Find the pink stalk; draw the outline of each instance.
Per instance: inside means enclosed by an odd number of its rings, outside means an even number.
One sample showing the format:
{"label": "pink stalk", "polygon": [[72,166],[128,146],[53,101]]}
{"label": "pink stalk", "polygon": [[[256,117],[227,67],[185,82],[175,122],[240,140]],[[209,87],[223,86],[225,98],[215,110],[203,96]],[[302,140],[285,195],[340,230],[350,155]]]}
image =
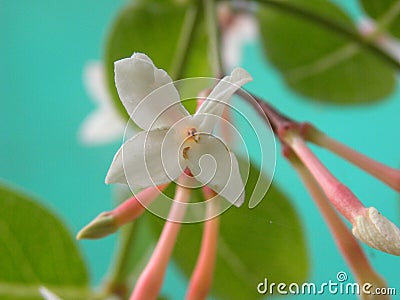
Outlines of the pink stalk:
{"label": "pink stalk", "polygon": [[304,141],[298,134],[290,132],[285,139],[288,144],[296,154],[311,173],[335,208],[347,219],[348,219],[352,224],[356,217],[364,213],[365,211],[365,207],[351,191],[335,177],[328,170],[318,159],[308,147]]}
{"label": "pink stalk", "polygon": [[340,251],[356,278],[357,282],[362,284],[367,282],[372,284],[376,287],[385,287],[386,285],[383,279],[375,272],[364,253],[361,247],[355,238],[339,216],[337,214],[329,202],[322,190],[303,164],[293,154],[287,156],[294,167],[297,171],[302,180],[323,216],[329,228]]}
{"label": "pink stalk", "polygon": [[150,187],[145,189],[136,195],[125,201],[120,205],[112,211],[109,214],[115,217],[115,220],[119,227],[139,217],[144,211],[146,206],[156,199],[160,192],[164,190],[169,184],[164,184],[159,186],[154,187]]}
{"label": "pink stalk", "polygon": [[[219,225],[219,216],[205,221],[202,243],[199,256],[189,284],[188,291],[186,297],[187,300],[197,300],[206,299],[207,296],[212,285],[212,281],[216,257],[217,249]],[[216,196],[216,193],[208,187],[204,185],[203,190],[206,200],[210,199]],[[212,215],[216,208],[214,202],[208,202],[207,211],[208,209],[208,215]]]}
{"label": "pink stalk", "polygon": [[313,143],[317,145],[325,148],[329,150],[352,163],[385,183],[396,191],[400,192],[400,171],[396,169],[389,167],[366,156],[333,139],[316,129],[312,127],[308,127],[306,133],[306,138]]}
{"label": "pink stalk", "polygon": [[[137,282],[133,292],[129,300],[141,300],[145,299],[147,300],[156,299],[161,289],[166,269],[176,241],[177,236],[179,232],[181,224],[176,222],[171,222],[167,220],[165,224],[159,240],[149,262],[141,274]],[[178,220],[182,220],[185,212],[185,206],[182,206],[182,203],[186,203],[189,199],[190,195],[190,189],[177,185],[175,198],[169,214],[168,219]]]}
{"label": "pink stalk", "polygon": [[113,210],[108,212],[103,212],[100,214],[80,231],[77,236],[77,239],[96,239],[104,237],[117,231],[119,227],[139,217],[145,211],[145,206],[152,202],[160,193],[164,189],[169,185],[165,184],[157,187],[149,187],[131,198],[123,202],[123,203]]}

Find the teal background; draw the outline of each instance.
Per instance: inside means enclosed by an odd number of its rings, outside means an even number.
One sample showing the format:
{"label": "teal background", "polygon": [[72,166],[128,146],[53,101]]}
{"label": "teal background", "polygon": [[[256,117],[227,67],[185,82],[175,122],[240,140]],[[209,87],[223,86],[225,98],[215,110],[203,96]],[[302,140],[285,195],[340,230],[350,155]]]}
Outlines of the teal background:
{"label": "teal background", "polygon": [[[99,147],[84,147],[77,139],[77,132],[85,116],[95,108],[84,89],[82,82],[82,68],[87,61],[101,58],[105,34],[111,21],[125,1],[82,1],[72,0],[63,2],[46,0],[36,1],[0,1],[0,99],[2,106],[0,112],[0,176],[2,180],[19,187],[39,198],[65,220],[74,236],[79,229],[100,212],[111,208],[113,188],[104,184],[104,177],[114,154],[121,142]],[[391,166],[400,166],[400,145],[398,131],[400,123],[400,93],[398,89],[382,103],[366,106],[342,107],[313,103],[287,89],[279,74],[268,62],[263,59],[259,42],[246,47],[243,65],[255,79],[247,88],[268,99],[285,113],[298,119],[311,121],[330,135],[368,155]],[[350,272],[337,250],[323,220],[296,175],[285,160],[278,155],[275,179],[291,197],[304,223],[306,238],[309,243],[312,268],[310,281],[318,283],[336,279],[336,272],[346,271],[352,280]],[[395,223],[399,224],[398,194],[373,178],[329,153],[316,149],[317,153],[332,172],[352,189],[367,206],[374,206]],[[99,284],[108,267],[116,241],[113,236],[97,241],[80,241],[79,244],[89,265],[93,284]],[[387,279],[389,287],[396,287],[400,295],[400,261],[398,257],[385,254],[370,248],[364,247],[373,265]],[[182,298],[185,292],[185,281],[172,265],[168,272],[164,286],[165,293],[176,299]],[[337,0],[336,2],[347,10],[353,18],[359,18],[361,11],[355,0]],[[339,297],[324,295],[321,299]],[[286,226],[275,222],[272,226]]]}

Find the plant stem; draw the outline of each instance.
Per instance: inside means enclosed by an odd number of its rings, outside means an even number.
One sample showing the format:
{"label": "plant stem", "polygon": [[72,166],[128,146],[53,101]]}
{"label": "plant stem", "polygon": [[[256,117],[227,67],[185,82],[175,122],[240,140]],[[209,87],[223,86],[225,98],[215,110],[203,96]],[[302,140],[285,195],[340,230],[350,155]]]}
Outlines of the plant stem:
{"label": "plant stem", "polygon": [[342,36],[346,38],[364,48],[377,56],[381,58],[389,64],[400,70],[400,63],[396,59],[373,43],[375,42],[366,38],[361,35],[354,29],[346,26],[332,19],[327,18],[317,14],[311,11],[296,5],[294,5],[287,1],[271,0],[256,0],[256,1],[265,5],[310,21],[316,23],[317,26],[321,26]]}
{"label": "plant stem", "polygon": [[188,56],[190,52],[189,48],[192,42],[193,37],[196,26],[199,20],[199,10],[198,5],[191,5],[187,10],[183,24],[176,51],[171,67],[170,72],[171,77],[175,80],[182,78],[184,69]]}
{"label": "plant stem", "polygon": [[270,123],[273,130],[276,136],[277,134],[289,126],[297,125],[298,123],[282,114],[269,103],[263,99],[252,94],[242,89],[240,89],[235,93],[243,99],[253,106],[258,113],[264,118],[266,117]]}
{"label": "plant stem", "polygon": [[361,247],[346,225],[338,215],[321,189],[306,167],[290,149],[288,154],[286,157],[298,173],[324,218],[334,238],[336,244],[347,263],[351,269],[357,280],[361,284],[368,282],[380,287],[387,287],[384,281],[373,269]]}
{"label": "plant stem", "polygon": [[339,181],[324,165],[314,154],[308,146],[301,135],[294,130],[287,130],[285,134],[281,136],[285,141],[306,167],[320,186],[326,196],[334,206],[349,222],[353,223],[357,216],[361,215],[365,208],[358,198],[354,195],[350,189]]}
{"label": "plant stem", "polygon": [[189,201],[192,190],[186,187],[188,178],[184,173],[179,180],[179,184],[177,184],[174,200],[169,212],[168,217],[156,246],[148,263],[137,280],[135,287],[130,297],[130,300],[156,299],[162,286],[165,273],[179,232],[181,227],[181,221],[183,220],[186,210],[186,206],[182,205]]}
{"label": "plant stem", "polygon": [[108,280],[106,288],[106,294],[110,295],[120,295],[123,299],[127,297],[129,290],[126,282],[128,275],[129,270],[127,270],[127,262],[132,251],[133,242],[135,238],[138,226],[140,221],[136,220],[126,225],[121,231],[119,237],[119,243],[116,257],[113,262],[112,266],[112,270],[110,272],[110,277]]}
{"label": "plant stem", "polygon": [[331,138],[313,126],[307,124],[304,132],[304,136],[306,140],[311,142],[332,152],[355,165],[383,182],[400,193],[400,171],[397,169],[389,167],[364,155],[337,141]]}
{"label": "plant stem", "polygon": [[[219,203],[211,201],[207,203],[207,218],[211,217],[211,219],[207,219],[204,223],[204,228],[200,251],[199,254],[196,265],[191,277],[186,297],[187,300],[206,299],[212,285],[212,281],[217,253],[219,226],[219,216],[213,217],[218,209]],[[206,186],[202,188],[206,201],[218,195],[212,190]]]}
{"label": "plant stem", "polygon": [[216,8],[214,0],[203,0],[205,12],[206,24],[210,40],[209,42],[211,59],[213,71],[213,75],[218,78],[222,76],[224,72],[222,63],[220,42],[218,25],[217,24]]}

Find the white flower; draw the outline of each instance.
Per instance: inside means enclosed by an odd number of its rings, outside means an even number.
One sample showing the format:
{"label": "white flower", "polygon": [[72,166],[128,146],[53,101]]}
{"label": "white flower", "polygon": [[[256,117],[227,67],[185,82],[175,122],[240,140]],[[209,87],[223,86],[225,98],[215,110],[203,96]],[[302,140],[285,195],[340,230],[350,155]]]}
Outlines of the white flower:
{"label": "white flower", "polygon": [[222,56],[224,61],[224,65],[227,70],[232,70],[236,66],[240,65],[242,59],[243,53],[243,48],[245,44],[253,42],[257,39],[258,35],[258,26],[256,18],[252,14],[248,13],[241,13],[234,16],[230,23],[227,27],[223,32],[222,39]]}
{"label": "white flower", "polygon": [[120,139],[123,135],[125,127],[125,122],[116,109],[113,103],[112,98],[107,87],[104,66],[99,62],[90,62],[85,66],[84,73],[84,84],[90,96],[99,107],[85,119],[79,131],[79,137],[82,142],[89,145],[94,145],[105,144]]}
{"label": "white flower", "polygon": [[170,77],[164,70],[156,68],[150,58],[140,53],[136,53],[131,57],[115,62],[115,81],[120,98],[131,118],[143,130],[125,142],[116,154],[106,177],[106,183],[127,183],[132,187],[146,187],[171,182],[180,176],[185,169],[189,168],[192,174],[200,183],[208,185],[220,195],[238,207],[244,202],[244,188],[236,157],[219,138],[213,135],[213,130],[223,111],[227,102],[240,86],[250,81],[251,77],[245,70],[238,68],[218,83],[198,110],[193,116],[188,113],[180,101],[180,96]]}

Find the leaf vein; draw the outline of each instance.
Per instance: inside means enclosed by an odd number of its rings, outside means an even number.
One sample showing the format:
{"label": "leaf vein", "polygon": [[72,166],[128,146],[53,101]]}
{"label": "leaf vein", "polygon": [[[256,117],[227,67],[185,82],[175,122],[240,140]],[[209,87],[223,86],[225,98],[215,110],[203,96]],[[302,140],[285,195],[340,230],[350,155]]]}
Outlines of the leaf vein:
{"label": "leaf vein", "polygon": [[340,48],[309,64],[293,69],[285,73],[285,75],[290,82],[294,82],[302,80],[307,78],[313,76],[320,74],[332,68],[357,54],[360,50],[359,46],[354,43],[349,43]]}

